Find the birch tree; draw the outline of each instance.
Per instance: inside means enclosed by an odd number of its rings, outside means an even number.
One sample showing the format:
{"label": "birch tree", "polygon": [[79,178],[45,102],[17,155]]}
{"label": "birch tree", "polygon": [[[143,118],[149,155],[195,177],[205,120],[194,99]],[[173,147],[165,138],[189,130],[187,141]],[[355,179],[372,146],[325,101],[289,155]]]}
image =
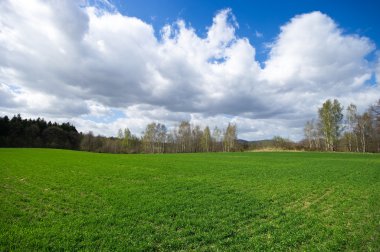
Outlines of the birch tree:
{"label": "birch tree", "polygon": [[359,138],[360,145],[362,153],[367,151],[368,142],[371,131],[371,118],[369,113],[367,112],[364,113],[364,114],[357,117],[357,121],[356,132]]}
{"label": "birch tree", "polygon": [[192,127],[192,151],[195,152],[200,152],[202,150],[201,145],[201,144],[203,133],[199,125],[196,125]]}
{"label": "birch tree", "polygon": [[351,103],[347,108],[346,111],[346,128],[347,132],[346,133],[348,144],[348,149],[350,152],[353,151],[353,142],[355,139],[357,149],[358,147],[358,143],[356,134],[354,134],[354,130],[357,123],[357,106]]}
{"label": "birch tree", "polygon": [[229,123],[224,133],[224,137],[223,141],[224,145],[224,151],[228,152],[236,150],[237,138],[237,129],[236,124],[233,124]]}
{"label": "birch tree", "polygon": [[370,107],[370,111],[373,124],[374,135],[375,147],[374,151],[379,152],[380,152],[380,99],[379,99],[376,104],[375,104]]}
{"label": "birch tree", "polygon": [[210,130],[208,126],[206,126],[203,132],[201,143],[202,147],[202,149],[204,152],[208,152],[211,151],[211,140],[212,142]]}
{"label": "birch tree", "polygon": [[307,121],[304,128],[304,133],[306,140],[307,138],[309,150],[311,150],[313,145],[313,134],[314,126],[312,121]]}
{"label": "birch tree", "polygon": [[155,149],[154,147],[155,139],[156,123],[151,123],[147,125],[145,131],[144,130],[142,139],[144,152],[149,153],[154,153]]}
{"label": "birch tree", "polygon": [[159,153],[163,153],[165,152],[165,148],[167,139],[167,128],[164,124],[160,124],[160,123],[156,125],[157,143],[158,147],[158,151]]}
{"label": "birch tree", "polygon": [[221,131],[216,125],[214,129],[213,128],[212,139],[212,145],[213,151],[221,151],[222,149],[221,147],[220,149],[221,143]]}
{"label": "birch tree", "polygon": [[178,127],[177,140],[179,143],[180,148],[180,152],[190,152],[191,142],[191,126],[189,122],[187,121],[182,121]]}
{"label": "birch tree", "polygon": [[319,117],[321,124],[323,135],[325,140],[326,150],[331,151],[337,150],[336,149],[340,134],[342,130],[341,123],[343,116],[342,111],[343,109],[338,100],[335,99],[332,103],[331,100],[327,100],[322,106],[319,110]]}

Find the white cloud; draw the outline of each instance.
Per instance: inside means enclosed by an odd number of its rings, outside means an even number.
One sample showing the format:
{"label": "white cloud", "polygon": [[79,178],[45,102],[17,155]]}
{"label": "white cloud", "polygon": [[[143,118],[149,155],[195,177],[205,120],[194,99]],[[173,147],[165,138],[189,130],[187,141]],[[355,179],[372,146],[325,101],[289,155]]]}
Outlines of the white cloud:
{"label": "white cloud", "polygon": [[[30,0],[27,5],[22,1],[5,1],[0,1],[0,97],[5,111],[20,111],[27,115],[35,115],[61,119],[65,116],[77,124],[81,130],[90,129],[98,133],[113,134],[125,124],[139,132],[152,120],[174,125],[177,120],[191,120],[195,123],[214,122],[225,124],[235,119],[242,128],[241,135],[247,138],[264,138],[279,134],[299,138],[303,122],[315,114],[318,107],[325,99],[337,97],[345,104],[354,102],[363,107],[380,97],[379,85],[366,84],[374,73],[379,81],[379,64],[374,68],[375,63],[366,61],[366,56],[374,51],[375,46],[369,39],[353,34],[345,34],[331,18],[319,12],[314,12],[297,16],[281,27],[281,32],[271,44],[268,59],[262,68],[255,58],[256,51],[247,38],[241,38],[236,34],[239,26],[230,9],[222,10],[216,14],[204,37],[198,35],[196,30],[182,20],[162,28],[160,37],[156,37],[153,27],[140,19],[122,15],[107,1],[93,1],[91,6],[80,7],[75,0],[57,2]],[[103,123],[91,121],[90,117],[111,117],[113,108],[125,111],[125,117],[115,118],[113,122]]]}
{"label": "white cloud", "polygon": [[0,83],[0,108],[17,107],[18,107],[21,105],[17,100],[17,92],[7,85]]}
{"label": "white cloud", "polygon": [[[209,29],[207,35],[208,41],[210,48],[218,50],[219,48],[223,48],[227,46],[231,41],[235,39],[235,27],[239,27],[234,17],[231,13],[231,9],[226,9],[219,12],[213,19],[213,25]],[[227,21],[231,17],[232,22]]]}
{"label": "white cloud", "polygon": [[255,30],[255,36],[258,38],[263,38],[263,33],[259,32],[260,31]]}
{"label": "white cloud", "polygon": [[[269,59],[265,62],[265,67],[262,71],[262,79],[267,82],[269,88],[282,93],[283,105],[294,107],[292,111],[299,112],[304,106],[313,107],[313,112],[327,98],[338,98],[347,106],[350,101],[357,103],[361,107],[366,106],[380,95],[380,86],[368,86],[373,70],[370,63],[366,60],[366,56],[373,52],[375,45],[367,38],[344,33],[331,18],[319,12],[313,12],[294,17],[290,22],[281,27],[281,32],[278,37],[270,47]],[[364,100],[357,99],[358,97],[367,98]]]}
{"label": "white cloud", "polygon": [[[324,88],[342,88],[356,84],[357,86],[361,85],[369,78],[368,74],[370,70],[364,57],[374,50],[374,45],[366,38],[355,35],[344,35],[331,18],[319,12],[312,12],[312,13],[296,16],[287,24],[281,27],[281,32],[277,39],[271,46],[270,56],[263,71],[263,78],[267,80],[272,84],[277,86],[286,85],[290,82],[296,82],[296,86],[290,88],[304,89],[311,90]],[[367,76],[360,83],[355,83],[354,78]]]}
{"label": "white cloud", "polygon": [[93,101],[90,100],[86,101],[86,102],[89,109],[89,115],[90,115],[98,117],[106,116],[112,113],[110,108],[103,105],[103,104]]}

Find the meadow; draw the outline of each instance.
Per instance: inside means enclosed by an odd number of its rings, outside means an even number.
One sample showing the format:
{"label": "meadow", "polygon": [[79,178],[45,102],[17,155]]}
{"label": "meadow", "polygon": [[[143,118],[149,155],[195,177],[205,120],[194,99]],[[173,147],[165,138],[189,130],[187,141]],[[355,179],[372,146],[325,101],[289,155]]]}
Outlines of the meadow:
{"label": "meadow", "polygon": [[60,250],[165,251],[181,250],[208,251],[256,251],[271,250],[312,251],[319,250],[380,251],[380,156],[376,154],[322,153],[229,153],[155,154],[118,155],[47,149],[0,149],[0,251]]}

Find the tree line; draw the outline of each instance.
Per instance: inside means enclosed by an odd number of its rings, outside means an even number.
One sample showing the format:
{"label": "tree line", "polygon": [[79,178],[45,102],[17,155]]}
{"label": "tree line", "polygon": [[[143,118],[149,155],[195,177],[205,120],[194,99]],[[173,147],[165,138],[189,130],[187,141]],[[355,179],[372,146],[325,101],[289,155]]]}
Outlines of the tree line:
{"label": "tree line", "polygon": [[211,130],[209,126],[202,128],[198,125],[194,125],[187,121],[180,122],[174,128],[168,129],[165,124],[152,122],[146,126],[140,137],[136,136],[127,128],[119,130],[116,137],[95,136],[91,131],[87,133],[78,133],[74,125],[67,122],[61,124],[54,122],[48,122],[43,119],[23,119],[20,115],[14,116],[10,119],[6,116],[0,118],[0,147],[30,147],[57,148],[110,153],[178,153],[201,152],[227,152],[260,149],[273,149],[323,151],[374,152],[380,152],[380,100],[367,108],[363,113],[359,113],[356,105],[352,104],[344,108],[337,99],[334,100],[326,100],[317,111],[317,119],[307,121],[304,128],[305,138],[297,143],[288,139],[277,136],[270,140],[256,141],[237,140],[237,125],[230,122],[226,128],[215,127]]}
{"label": "tree line", "polygon": [[82,150],[98,152],[123,153],[179,153],[202,152],[219,152],[223,151],[228,152],[241,150],[241,146],[238,141],[237,136],[237,128],[236,124],[230,124],[224,129],[220,129],[216,127],[211,131],[208,125],[203,129],[198,125],[193,125],[188,121],[183,121],[169,131],[165,124],[157,123],[153,122],[147,125],[141,137],[136,137],[127,127],[123,130],[119,129],[117,137],[110,137],[96,136],[91,132],[83,135],[80,147]]}
{"label": "tree line", "polygon": [[72,149],[79,149],[80,146],[81,136],[73,125],[66,123],[59,124],[55,122],[46,122],[45,120],[40,118],[36,119],[23,119],[19,114],[9,119],[8,116],[0,117],[0,147],[30,147],[49,148]]}
{"label": "tree line", "polygon": [[351,104],[344,108],[337,99],[333,100],[326,100],[318,110],[318,119],[307,121],[304,128],[304,133],[305,137],[304,144],[305,148],[309,150],[328,151],[368,152],[380,152],[380,100],[375,104],[369,106],[367,110],[362,113],[359,113],[355,104]]}
{"label": "tree line", "polygon": [[127,128],[119,130],[116,137],[95,136],[91,131],[88,133],[78,133],[76,127],[67,122],[61,124],[54,122],[48,122],[41,118],[33,119],[24,119],[18,114],[9,119],[8,116],[0,117],[0,147],[17,147],[52,148],[80,150],[96,152],[119,153],[175,153],[198,152],[218,152],[225,151],[227,152],[241,150],[237,140],[237,125],[229,123],[226,129],[220,129],[216,127],[211,131],[208,126],[202,129],[199,125],[193,125],[188,121],[181,121],[178,126],[170,130],[163,124],[154,122],[147,125],[141,137],[136,136]]}

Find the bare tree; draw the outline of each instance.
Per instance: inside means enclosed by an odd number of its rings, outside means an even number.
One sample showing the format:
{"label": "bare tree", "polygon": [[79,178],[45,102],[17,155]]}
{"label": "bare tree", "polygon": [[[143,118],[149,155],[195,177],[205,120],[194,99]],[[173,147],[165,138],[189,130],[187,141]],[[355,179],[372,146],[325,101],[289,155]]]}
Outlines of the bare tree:
{"label": "bare tree", "polygon": [[89,132],[83,136],[80,147],[82,150],[89,151],[93,151],[94,143],[94,136],[92,131]]}
{"label": "bare tree", "polygon": [[203,133],[199,125],[196,125],[192,127],[192,151],[194,152],[198,152],[202,151],[201,144]]}

